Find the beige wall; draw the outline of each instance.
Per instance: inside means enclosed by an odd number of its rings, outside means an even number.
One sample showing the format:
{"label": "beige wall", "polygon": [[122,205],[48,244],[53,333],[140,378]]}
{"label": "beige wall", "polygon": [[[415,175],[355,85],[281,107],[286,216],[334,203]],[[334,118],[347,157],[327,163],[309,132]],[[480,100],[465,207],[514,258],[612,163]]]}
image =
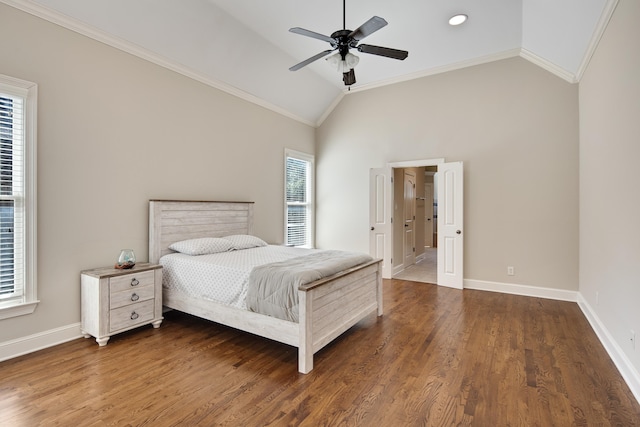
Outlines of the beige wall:
{"label": "beige wall", "polygon": [[283,240],[283,159],[285,147],[311,153],[314,149],[314,129],[120,51],[0,3],[0,73],[37,83],[39,87],[38,138],[38,295],[41,302],[33,315],[0,321],[0,343],[80,321],[79,272],[84,269],[113,264],[123,246],[133,248],[140,262],[147,259],[147,200],[153,198],[255,201],[255,233],[271,243]]}
{"label": "beige wall", "polygon": [[640,257],[640,170],[638,163],[640,156],[640,42],[640,3],[636,0],[620,0],[616,10],[580,84],[580,292],[620,348],[635,367],[636,387],[640,370],[640,343],[634,350],[630,338],[630,330],[636,331],[636,339],[640,339],[640,281],[639,277]]}
{"label": "beige wall", "polygon": [[[322,247],[333,247],[367,251],[369,235],[369,169],[393,162],[439,158],[465,162],[465,221],[464,278],[572,290],[578,290],[578,88],[520,58],[515,58],[347,95],[317,131],[317,244]],[[516,276],[506,276],[507,265],[515,266]]]}

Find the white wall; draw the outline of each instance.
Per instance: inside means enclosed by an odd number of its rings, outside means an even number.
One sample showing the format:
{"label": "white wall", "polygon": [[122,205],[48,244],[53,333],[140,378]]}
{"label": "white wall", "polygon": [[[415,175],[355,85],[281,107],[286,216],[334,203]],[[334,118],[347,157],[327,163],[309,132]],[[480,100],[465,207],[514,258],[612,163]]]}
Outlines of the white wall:
{"label": "white wall", "polygon": [[640,387],[640,343],[636,343],[635,351],[630,340],[630,330],[634,330],[640,340],[640,168],[638,164],[640,157],[640,40],[640,3],[636,0],[621,0],[580,83],[580,292],[588,305],[609,335],[614,349],[623,353],[622,363],[630,362],[635,369],[636,387]]}
{"label": "white wall", "polygon": [[311,153],[314,149],[314,129],[63,28],[0,3],[0,73],[37,83],[39,87],[38,116],[38,296],[41,301],[34,314],[0,321],[0,344],[80,322],[80,270],[114,264],[121,248],[133,248],[140,262],[148,259],[148,200],[152,198],[214,200],[255,200],[255,233],[270,242],[279,243],[283,238],[283,159],[285,147]]}
{"label": "white wall", "polygon": [[[578,291],[578,88],[520,58],[514,58],[347,95],[317,131],[317,246],[368,251],[369,227],[369,169],[391,162],[439,158],[465,162],[465,221],[464,278],[468,279]],[[516,276],[506,276],[507,265],[515,266]]]}

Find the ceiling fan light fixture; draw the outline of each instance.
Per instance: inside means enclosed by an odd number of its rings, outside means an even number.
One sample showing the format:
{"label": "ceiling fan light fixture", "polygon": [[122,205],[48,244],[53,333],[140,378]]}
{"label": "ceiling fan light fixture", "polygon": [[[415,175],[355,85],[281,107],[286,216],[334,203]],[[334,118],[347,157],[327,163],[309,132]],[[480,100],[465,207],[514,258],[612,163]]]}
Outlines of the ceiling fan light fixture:
{"label": "ceiling fan light fixture", "polygon": [[359,57],[354,54],[350,53],[347,53],[345,57],[344,64],[350,69],[352,69],[356,67],[359,62]]}
{"label": "ceiling fan light fixture", "polygon": [[455,26],[463,24],[468,18],[469,17],[465,14],[456,14],[449,19],[449,24],[453,26]]}
{"label": "ceiling fan light fixture", "polygon": [[326,61],[332,66],[342,73],[347,73],[351,70],[355,68],[359,62],[359,57],[349,52],[345,56],[343,61],[341,54],[337,53],[326,58]]}

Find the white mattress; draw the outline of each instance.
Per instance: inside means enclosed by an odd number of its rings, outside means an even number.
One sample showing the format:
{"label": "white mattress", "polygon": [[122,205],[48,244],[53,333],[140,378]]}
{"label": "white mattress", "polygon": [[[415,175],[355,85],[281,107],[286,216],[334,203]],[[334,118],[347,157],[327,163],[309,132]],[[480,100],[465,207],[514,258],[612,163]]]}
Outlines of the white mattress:
{"label": "white mattress", "polygon": [[[201,298],[243,309],[247,309],[245,301],[249,276],[253,267],[264,264],[282,261],[312,253],[313,249],[269,245],[260,247],[206,255],[192,256],[179,253],[168,254],[162,257],[159,262],[163,267],[163,287],[170,290],[186,294],[192,297]],[[216,278],[214,283],[212,277]]]}

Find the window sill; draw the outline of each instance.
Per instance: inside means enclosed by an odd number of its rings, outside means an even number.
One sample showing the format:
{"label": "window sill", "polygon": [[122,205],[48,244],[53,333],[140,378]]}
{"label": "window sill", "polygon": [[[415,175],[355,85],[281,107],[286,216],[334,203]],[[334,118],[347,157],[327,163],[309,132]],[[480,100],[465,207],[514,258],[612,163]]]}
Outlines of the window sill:
{"label": "window sill", "polygon": [[32,314],[35,310],[39,301],[33,301],[29,302],[21,303],[5,307],[0,307],[0,320],[16,317],[24,315]]}

